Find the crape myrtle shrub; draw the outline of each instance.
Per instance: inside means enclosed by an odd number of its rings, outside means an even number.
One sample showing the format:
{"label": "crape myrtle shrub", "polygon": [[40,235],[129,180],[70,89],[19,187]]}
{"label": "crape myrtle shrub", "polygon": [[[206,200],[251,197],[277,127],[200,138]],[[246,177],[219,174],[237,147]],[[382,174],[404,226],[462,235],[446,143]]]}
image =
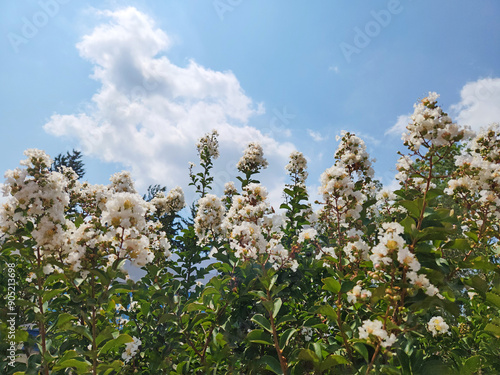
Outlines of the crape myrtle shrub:
{"label": "crape myrtle shrub", "polygon": [[[331,166],[321,176],[320,201],[310,202],[306,187],[307,161],[299,151],[291,154],[286,170],[291,178],[284,190],[284,202],[277,210],[269,206],[266,188],[258,183],[259,171],[269,166],[258,143],[251,143],[238,163],[238,182],[226,184],[223,197],[211,194],[213,162],[219,155],[216,131],[206,135],[198,142],[199,165],[190,164],[191,185],[200,198],[191,205],[191,217],[181,218],[178,212],[185,206],[183,190],[152,187],[145,198],[138,194],[128,172],[114,174],[108,186],[80,182],[76,173],[68,167],[51,168],[52,161],[42,150],[28,150],[20,168],[5,172],[4,195],[8,197],[0,212],[1,246],[1,374],[492,374],[500,369],[500,274],[498,240],[500,217],[500,127],[494,124],[477,134],[454,123],[437,104],[437,94],[431,93],[417,104],[403,139],[407,151],[401,154],[397,166],[400,189],[392,192],[379,189],[364,142],[350,132],[343,132]],[[145,276],[134,282],[123,267],[127,261],[145,271]],[[37,333],[29,336],[25,323],[33,323]],[[15,331],[7,319],[15,315]],[[12,298],[11,277],[15,278],[15,292]]]}

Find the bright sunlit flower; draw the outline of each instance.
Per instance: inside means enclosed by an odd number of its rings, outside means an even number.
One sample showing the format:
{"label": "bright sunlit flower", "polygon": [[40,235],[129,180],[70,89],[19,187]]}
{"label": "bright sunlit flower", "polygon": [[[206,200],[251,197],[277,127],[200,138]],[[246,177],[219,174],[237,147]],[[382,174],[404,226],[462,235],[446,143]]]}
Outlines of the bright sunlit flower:
{"label": "bright sunlit flower", "polygon": [[432,317],[429,321],[427,325],[427,328],[432,334],[434,336],[447,333],[451,335],[451,332],[449,332],[449,326],[440,315],[435,317]]}

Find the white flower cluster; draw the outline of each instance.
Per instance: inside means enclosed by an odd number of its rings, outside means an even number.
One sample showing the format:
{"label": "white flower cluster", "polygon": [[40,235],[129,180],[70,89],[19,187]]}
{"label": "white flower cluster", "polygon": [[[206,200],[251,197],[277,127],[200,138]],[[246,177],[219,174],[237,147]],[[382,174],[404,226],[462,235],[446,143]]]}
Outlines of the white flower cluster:
{"label": "white flower cluster", "polygon": [[123,172],[118,172],[114,174],[110,177],[111,185],[111,189],[115,192],[121,192],[138,193],[135,189],[134,183],[132,178],[130,172],[126,171],[121,171]]}
{"label": "white flower cluster", "polygon": [[291,257],[289,251],[280,243],[283,235],[282,228],[284,224],[284,219],[282,215],[275,215],[269,216],[269,205],[267,201],[267,190],[262,186],[255,183],[250,183],[243,190],[242,195],[232,195],[231,205],[224,217],[225,209],[222,200],[213,195],[209,195],[199,200],[199,207],[195,221],[195,231],[201,244],[215,238],[227,238],[230,248],[235,252],[235,256],[245,260],[256,259],[262,254],[268,254],[267,262],[271,263],[275,269],[283,267],[289,267],[293,270],[297,269],[298,265],[297,261]]}
{"label": "white flower cluster", "polygon": [[396,257],[400,267],[404,267],[407,272],[406,276],[410,283],[416,287],[423,289],[428,296],[436,296],[441,299],[443,298],[439,291],[428,279],[424,274],[417,274],[421,266],[415,255],[410,251],[401,235],[404,233],[404,228],[398,223],[383,223],[382,226],[385,232],[380,233],[378,237],[379,242],[376,246],[372,248],[370,258],[376,270],[382,270],[387,266],[392,266]]}
{"label": "white flower cluster", "polygon": [[370,249],[367,243],[362,239],[358,235],[358,239],[354,241],[350,240],[342,250],[346,258],[350,263],[354,263],[362,261],[369,261]]}
{"label": "white flower cluster", "polygon": [[289,160],[290,159],[289,163],[285,167],[285,169],[289,174],[292,178],[294,184],[305,188],[305,183],[308,176],[307,167],[307,160],[301,152],[295,151],[290,154]]}
{"label": "white flower cluster", "polygon": [[366,146],[363,140],[353,134],[343,130],[341,133],[341,137],[337,137],[337,140],[341,139],[341,142],[335,153],[335,158],[340,161],[342,165],[346,167],[350,174],[355,172],[366,177],[372,178],[374,175],[374,171],[372,167],[372,162],[366,148]]}
{"label": "white flower cluster", "polygon": [[407,126],[408,132],[402,134],[402,139],[407,147],[413,151],[418,151],[422,145],[428,148],[434,146],[438,146],[450,145],[465,138],[469,138],[472,134],[469,128],[462,128],[452,122],[451,118],[437,105],[437,100],[439,95],[434,92],[429,92],[429,95],[418,103],[414,105],[414,112],[410,119],[412,120]]}
{"label": "white flower cluster", "polygon": [[217,239],[221,235],[223,234],[222,224],[224,219],[225,211],[225,207],[222,201],[216,196],[212,194],[209,194],[204,197],[199,199],[198,204],[198,208],[194,223],[194,229],[198,238],[198,243],[202,245],[206,244],[211,240]]}
{"label": "white flower cluster", "polygon": [[491,126],[481,131],[471,142],[463,153],[456,157],[455,164],[457,166],[456,177],[448,182],[448,186],[445,192],[458,200],[464,200],[468,202],[470,206],[483,213],[483,217],[478,216],[470,218],[477,223],[486,219],[491,225],[500,219],[500,195],[498,187],[500,186],[500,126],[497,124],[492,124]]}
{"label": "white flower cluster", "polygon": [[165,214],[174,214],[182,210],[185,206],[185,200],[184,193],[181,187],[177,186],[169,191],[167,195],[162,192],[157,193],[151,202],[156,208],[158,216],[162,216]]}
{"label": "white flower cluster", "polygon": [[354,286],[352,290],[347,292],[347,301],[350,303],[354,304],[358,302],[358,299],[364,300],[369,299],[372,295],[371,291],[362,288],[361,284],[358,281],[358,284]]}
{"label": "white flower cluster", "polygon": [[123,359],[125,363],[127,363],[136,355],[139,350],[140,345],[142,344],[141,340],[135,337],[132,337],[133,341],[125,344],[125,350],[122,354],[122,359]]}
{"label": "white flower cluster", "polygon": [[372,253],[369,258],[372,262],[375,269],[380,268],[384,265],[390,265],[392,262],[392,254],[397,254],[405,248],[406,244],[401,235],[404,231],[404,229],[399,223],[382,223],[383,232],[378,235],[379,243],[372,249]]}
{"label": "white flower cluster", "polygon": [[219,146],[217,138],[218,134],[217,130],[212,130],[212,132],[205,135],[200,139],[196,145],[198,153],[201,157],[204,152],[206,152],[209,154],[207,156],[212,159],[217,159],[219,156]]}
{"label": "white flower cluster", "polygon": [[267,160],[262,156],[264,155],[262,147],[256,142],[251,142],[248,146],[244,152],[244,154],[237,164],[237,169],[243,173],[252,172],[254,173],[262,169],[267,168],[268,164]]}
{"label": "white flower cluster", "polygon": [[379,320],[365,320],[362,326],[358,327],[359,333],[359,338],[377,342],[381,342],[381,346],[386,348],[392,346],[395,342],[397,340],[396,336],[392,333],[389,335],[383,327],[383,323]]}
{"label": "white flower cluster", "polygon": [[65,228],[73,224],[65,219],[65,211],[70,201],[68,186],[70,182],[64,175],[58,172],[50,172],[48,169],[53,161],[42,150],[30,149],[24,153],[28,158],[20,163],[28,168],[16,168],[5,173],[6,180],[3,187],[4,196],[9,196],[0,211],[0,231],[6,234],[14,235],[17,229],[23,227],[29,222],[34,224],[33,237],[41,248],[42,254],[49,254],[55,251],[60,251],[68,239]]}
{"label": "white flower cluster", "polygon": [[432,317],[429,321],[427,325],[427,329],[431,332],[433,336],[446,333],[451,334],[451,332],[449,332],[449,326],[440,315],[435,317]]}
{"label": "white flower cluster", "polygon": [[[30,158],[20,163],[28,168],[7,172],[4,192],[10,196],[0,211],[0,230],[7,234],[14,235],[16,229],[24,226],[30,221],[33,225],[32,235],[37,244],[36,249],[45,258],[58,253],[58,261],[62,260],[66,264],[75,272],[81,272],[84,277],[91,268],[106,268],[119,259],[129,259],[133,265],[142,266],[151,261],[154,257],[152,250],[162,252],[168,257],[170,246],[164,232],[160,232],[161,224],[148,219],[155,210],[153,205],[144,201],[136,192],[128,172],[123,172],[112,175],[110,186],[94,185],[67,179],[75,174],[49,171],[50,158],[39,150],[29,150],[25,153]],[[80,217],[84,220],[77,224],[67,219],[65,215],[70,204],[77,208]],[[48,260],[43,265],[45,272],[57,272],[58,268]]]}
{"label": "white flower cluster", "polygon": [[364,202],[367,197],[360,191],[355,189],[355,185],[345,167],[338,165],[334,165],[326,170],[321,176],[321,185],[319,191],[326,203],[326,207],[322,210],[330,209],[334,211],[331,213],[324,211],[322,212],[328,215],[337,218],[337,214],[341,221],[340,225],[346,225],[347,219],[358,219]]}

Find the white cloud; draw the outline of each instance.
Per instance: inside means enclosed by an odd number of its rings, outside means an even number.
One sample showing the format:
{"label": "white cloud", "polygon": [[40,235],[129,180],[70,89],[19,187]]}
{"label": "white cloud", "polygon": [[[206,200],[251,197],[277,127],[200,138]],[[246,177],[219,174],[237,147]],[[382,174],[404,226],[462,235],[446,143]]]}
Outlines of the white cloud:
{"label": "white cloud", "polygon": [[500,78],[484,78],[476,81],[467,83],[462,89],[460,93],[461,98],[460,102],[450,107],[450,111],[455,121],[462,125],[470,125],[474,130],[478,130],[482,127],[486,127],[493,122],[500,122]]}
{"label": "white cloud", "polygon": [[234,179],[236,172],[235,165],[249,141],[260,141],[271,166],[277,169],[264,172],[262,178],[275,199],[277,187],[284,183],[284,170],[288,156],[295,148],[291,143],[281,142],[247,124],[252,117],[263,113],[263,105],[254,103],[244,92],[234,74],[229,71],[222,72],[211,70],[191,61],[184,67],[173,64],[165,55],[170,44],[168,35],[154,26],[154,20],[132,7],[116,11],[103,11],[98,13],[110,21],[95,28],[89,35],[85,35],[77,46],[81,57],[93,63],[94,67],[92,78],[101,83],[101,87],[93,96],[88,108],[84,112],[67,115],[54,114],[44,128],[47,132],[56,136],[77,138],[85,154],[98,157],[107,162],[118,162],[130,169],[140,188],[144,189],[149,184],[157,183],[166,185],[170,188],[179,185],[186,187],[188,183],[187,165],[189,161],[197,162],[195,144],[200,137],[213,129],[217,129],[220,135],[221,159],[215,161],[215,183],[220,188],[228,179]]}
{"label": "white cloud", "polygon": [[406,127],[411,120],[411,114],[406,114],[408,115],[402,115],[398,116],[396,123],[390,128],[386,130],[385,135],[399,136],[403,135],[402,134],[406,129]]}
{"label": "white cloud", "polygon": [[353,133],[364,141],[367,146],[371,145],[374,146],[378,146],[381,142],[381,140],[367,133],[358,131],[353,132]]}
{"label": "white cloud", "polygon": [[330,71],[334,71],[335,73],[339,73],[339,69],[338,66],[332,66],[334,65],[330,66],[329,66],[328,70]]}
{"label": "white cloud", "polygon": [[327,139],[325,138],[327,137],[323,137],[320,132],[313,131],[312,129],[307,129],[308,134],[314,141],[319,142]]}

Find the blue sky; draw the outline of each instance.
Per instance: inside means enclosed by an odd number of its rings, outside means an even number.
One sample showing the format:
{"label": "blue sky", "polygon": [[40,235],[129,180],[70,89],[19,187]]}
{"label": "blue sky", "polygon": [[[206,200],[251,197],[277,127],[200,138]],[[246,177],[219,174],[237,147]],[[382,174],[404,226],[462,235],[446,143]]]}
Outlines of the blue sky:
{"label": "blue sky", "polygon": [[323,170],[331,166],[337,144],[335,137],[342,129],[354,132],[364,139],[375,162],[376,176],[389,186],[395,173],[396,152],[402,148],[400,136],[414,103],[432,90],[441,94],[440,102],[457,122],[478,128],[500,120],[500,2],[493,0],[474,2],[462,0],[424,1],[399,0],[358,2],[261,0],[160,1],[125,1],[27,0],[2,3],[0,17],[2,58],[0,62],[0,121],[2,128],[0,167],[2,171],[17,167],[25,148],[44,148],[51,156],[76,148],[84,152],[89,182],[106,184],[111,173],[125,169],[131,170],[142,192],[151,183],[187,187],[187,161],[196,161],[195,143],[197,138],[213,128],[219,129],[222,157],[215,162],[218,186],[235,178],[235,165],[248,141],[261,140],[271,167],[261,176],[274,200],[279,199],[279,189],[286,180],[284,169],[289,152],[297,148],[308,157],[310,169],[309,183],[314,192]]}

